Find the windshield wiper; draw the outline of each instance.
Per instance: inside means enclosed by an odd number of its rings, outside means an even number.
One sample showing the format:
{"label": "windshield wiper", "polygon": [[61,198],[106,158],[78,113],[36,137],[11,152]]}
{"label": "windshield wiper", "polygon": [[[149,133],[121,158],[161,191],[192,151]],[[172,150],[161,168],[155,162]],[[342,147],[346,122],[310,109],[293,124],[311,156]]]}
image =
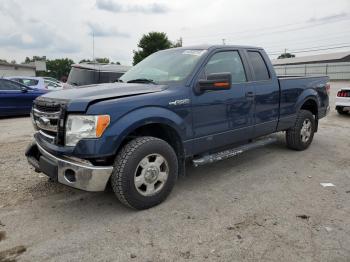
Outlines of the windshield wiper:
{"label": "windshield wiper", "polygon": [[154,80],[150,79],[142,78],[138,78],[140,79],[135,79],[127,81],[127,83],[148,83],[157,84]]}

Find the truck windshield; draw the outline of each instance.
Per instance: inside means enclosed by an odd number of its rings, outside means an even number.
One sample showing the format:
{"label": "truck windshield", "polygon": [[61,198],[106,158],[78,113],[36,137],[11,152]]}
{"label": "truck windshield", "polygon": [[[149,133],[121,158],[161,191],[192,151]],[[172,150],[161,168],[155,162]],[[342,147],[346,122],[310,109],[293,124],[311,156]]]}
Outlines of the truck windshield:
{"label": "truck windshield", "polygon": [[200,58],[207,50],[197,50],[175,49],[167,49],[169,50],[162,51],[152,54],[136,65],[123,75],[120,79],[123,82],[144,82],[160,84],[165,84],[173,82],[179,82],[185,80],[194,68],[196,64]]}

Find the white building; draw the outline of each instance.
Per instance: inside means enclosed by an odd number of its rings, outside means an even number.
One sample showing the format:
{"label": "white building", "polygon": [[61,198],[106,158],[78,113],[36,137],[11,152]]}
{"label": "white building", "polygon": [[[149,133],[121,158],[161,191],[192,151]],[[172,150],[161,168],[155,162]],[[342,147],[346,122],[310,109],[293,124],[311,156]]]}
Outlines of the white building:
{"label": "white building", "polygon": [[1,63],[0,61],[0,79],[1,77],[16,76],[36,76],[36,67],[33,65],[16,64],[6,63]]}
{"label": "white building", "polygon": [[278,75],[289,75],[310,76],[327,75],[332,80],[350,80],[350,51],[346,52],[334,53],[309,56],[297,57],[293,58],[277,59],[271,61]]}

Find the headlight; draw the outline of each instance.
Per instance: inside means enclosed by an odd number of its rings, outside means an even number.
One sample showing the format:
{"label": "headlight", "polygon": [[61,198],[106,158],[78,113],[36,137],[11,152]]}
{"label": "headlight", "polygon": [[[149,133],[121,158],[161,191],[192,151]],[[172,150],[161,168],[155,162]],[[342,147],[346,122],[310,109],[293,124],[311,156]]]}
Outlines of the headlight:
{"label": "headlight", "polygon": [[75,146],[81,139],[86,138],[97,138],[101,137],[105,130],[108,126],[110,122],[110,115],[68,115],[66,124],[65,145],[68,146]]}

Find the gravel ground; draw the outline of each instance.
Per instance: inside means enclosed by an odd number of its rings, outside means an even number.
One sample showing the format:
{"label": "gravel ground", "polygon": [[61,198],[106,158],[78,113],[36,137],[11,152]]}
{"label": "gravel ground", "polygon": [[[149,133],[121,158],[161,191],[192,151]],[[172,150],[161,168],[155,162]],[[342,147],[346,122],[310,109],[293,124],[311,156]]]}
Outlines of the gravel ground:
{"label": "gravel ground", "polygon": [[[334,110],[334,99],[336,91],[342,86],[350,84],[345,82],[332,83],[331,112],[327,118],[322,120],[312,145],[308,150],[301,152],[290,151],[285,147],[284,136],[280,134],[278,143],[246,153],[232,159],[199,168],[188,167],[187,177],[180,178],[171,196],[162,204],[152,209],[137,212],[121,205],[111,192],[88,193],[49,182],[45,176],[34,172],[26,162],[24,151],[31,138],[33,132],[29,118],[0,119],[0,261],[184,261],[350,261],[350,137],[350,116],[340,116]],[[321,187],[322,182],[334,183],[334,187]]]}

